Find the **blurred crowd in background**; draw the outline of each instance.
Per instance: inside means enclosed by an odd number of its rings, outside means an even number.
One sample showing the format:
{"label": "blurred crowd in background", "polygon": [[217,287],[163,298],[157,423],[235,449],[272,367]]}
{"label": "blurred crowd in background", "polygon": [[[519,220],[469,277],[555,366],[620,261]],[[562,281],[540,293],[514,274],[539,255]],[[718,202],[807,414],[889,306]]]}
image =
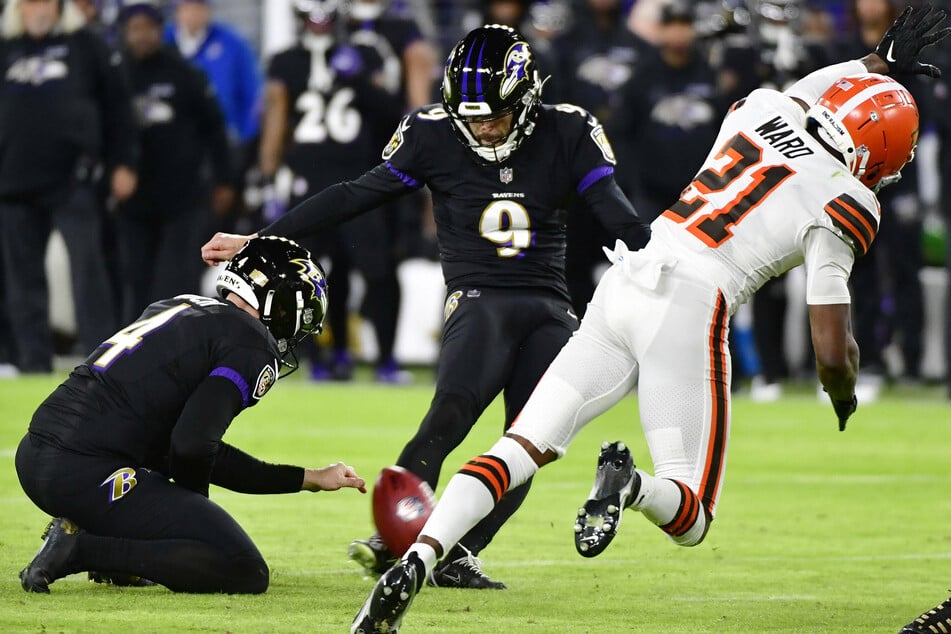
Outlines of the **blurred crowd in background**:
{"label": "blurred crowd in background", "polygon": [[[519,28],[534,49],[546,82],[542,100],[585,107],[603,122],[619,159],[618,179],[640,215],[651,221],[676,199],[702,162],[731,103],[757,87],[782,88],[822,65],[861,57],[873,48],[905,4],[886,0],[366,0],[7,0],[0,32],[0,264],[0,375],[51,372],[55,354],[83,355],[131,321],[152,301],[183,292],[203,292],[199,245],[218,230],[250,233],[324,187],[359,175],[374,165],[403,113],[438,100],[443,62],[450,47],[469,30],[487,22]],[[951,92],[946,79],[900,78],[917,98],[922,120],[918,159],[905,168],[903,181],[881,192],[882,228],[869,254],[857,262],[852,278],[855,331],[862,355],[859,401],[874,399],[884,382],[948,381],[951,353],[947,283],[950,264],[945,228],[951,220],[951,174]],[[330,272],[331,310],[326,331],[308,353],[311,380],[351,380],[355,362],[368,362],[377,381],[400,384],[412,379],[401,365],[419,360],[395,353],[401,302],[417,302],[414,277],[396,275],[407,262],[437,261],[438,251],[428,197],[423,193],[382,212],[370,213],[305,244]],[[814,374],[804,308],[804,276],[797,270],[766,285],[732,321],[735,374],[756,400],[777,400],[789,379],[811,380]],[[575,307],[580,316],[605,264],[600,246],[614,242],[587,214],[569,208],[568,272]],[[42,265],[52,235],[61,237],[68,255],[69,284],[54,264]],[[58,301],[71,292],[76,328],[49,325]],[[442,288],[428,283],[436,304],[435,326],[420,336],[437,341]],[[938,65],[951,70],[951,44],[945,43],[931,54]]]}

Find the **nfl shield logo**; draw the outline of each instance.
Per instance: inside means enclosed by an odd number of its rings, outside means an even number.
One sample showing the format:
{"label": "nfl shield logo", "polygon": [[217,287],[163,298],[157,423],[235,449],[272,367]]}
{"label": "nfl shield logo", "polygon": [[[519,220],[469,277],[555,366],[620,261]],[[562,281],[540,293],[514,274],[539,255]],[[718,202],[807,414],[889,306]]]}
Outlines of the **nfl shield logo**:
{"label": "nfl shield logo", "polygon": [[508,167],[500,168],[499,176],[502,183],[505,184],[511,183],[513,179],[513,169]]}

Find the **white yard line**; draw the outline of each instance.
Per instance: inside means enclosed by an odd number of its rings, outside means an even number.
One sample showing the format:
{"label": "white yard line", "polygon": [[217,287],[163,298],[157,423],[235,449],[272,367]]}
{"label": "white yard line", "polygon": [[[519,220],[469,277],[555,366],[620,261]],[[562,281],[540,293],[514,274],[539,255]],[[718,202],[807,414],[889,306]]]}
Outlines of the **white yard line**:
{"label": "white yard line", "polygon": [[[841,562],[931,560],[939,560],[951,559],[951,552],[936,553],[928,552],[926,553],[910,553],[890,555],[847,556],[831,557],[730,557],[731,562],[745,563],[822,562]],[[543,568],[572,565],[571,560],[538,560],[530,562],[511,562],[493,561],[491,565],[492,569],[533,568]],[[815,600],[823,598],[810,595],[779,595],[751,596],[698,598],[680,597],[684,600],[753,600],[757,601],[776,600]],[[348,574],[360,576],[361,571],[355,565],[342,568],[312,570],[308,569],[298,570],[279,569],[279,574],[284,573],[296,575],[321,576]],[[642,565],[658,561],[645,559],[611,559],[605,562],[607,567]]]}

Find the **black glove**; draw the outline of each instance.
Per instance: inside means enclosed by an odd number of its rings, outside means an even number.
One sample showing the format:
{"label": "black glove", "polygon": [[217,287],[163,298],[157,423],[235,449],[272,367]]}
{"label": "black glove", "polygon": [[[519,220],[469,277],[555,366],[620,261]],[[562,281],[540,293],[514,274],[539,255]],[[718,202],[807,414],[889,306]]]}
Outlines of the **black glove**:
{"label": "black glove", "polygon": [[834,410],[838,418],[840,432],[845,430],[846,425],[848,418],[857,410],[857,398],[854,393],[850,400],[837,400],[830,397]]}
{"label": "black glove", "polygon": [[909,6],[903,11],[884,35],[874,52],[889,65],[889,74],[924,74],[936,78],[941,76],[941,70],[935,66],[920,62],[918,58],[921,50],[941,40],[951,34],[951,28],[946,27],[928,34],[932,29],[941,24],[947,22],[948,14],[944,9],[935,10],[931,5],[915,8]]}

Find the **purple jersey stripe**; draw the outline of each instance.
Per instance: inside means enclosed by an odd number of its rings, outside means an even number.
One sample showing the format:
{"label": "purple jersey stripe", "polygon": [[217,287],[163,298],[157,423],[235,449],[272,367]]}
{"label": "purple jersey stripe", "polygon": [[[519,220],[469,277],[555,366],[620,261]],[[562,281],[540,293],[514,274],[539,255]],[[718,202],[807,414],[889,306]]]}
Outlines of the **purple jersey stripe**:
{"label": "purple jersey stripe", "polygon": [[244,408],[248,406],[250,390],[249,386],[241,374],[231,368],[221,366],[213,370],[209,376],[220,376],[233,382],[241,393]]}
{"label": "purple jersey stripe", "polygon": [[399,178],[405,185],[414,189],[418,189],[421,185],[419,181],[396,168],[387,160],[385,164],[389,171]]}
{"label": "purple jersey stripe", "polygon": [[577,192],[581,194],[594,184],[603,178],[614,173],[614,169],[613,166],[600,166],[590,171],[579,183],[577,187]]}

